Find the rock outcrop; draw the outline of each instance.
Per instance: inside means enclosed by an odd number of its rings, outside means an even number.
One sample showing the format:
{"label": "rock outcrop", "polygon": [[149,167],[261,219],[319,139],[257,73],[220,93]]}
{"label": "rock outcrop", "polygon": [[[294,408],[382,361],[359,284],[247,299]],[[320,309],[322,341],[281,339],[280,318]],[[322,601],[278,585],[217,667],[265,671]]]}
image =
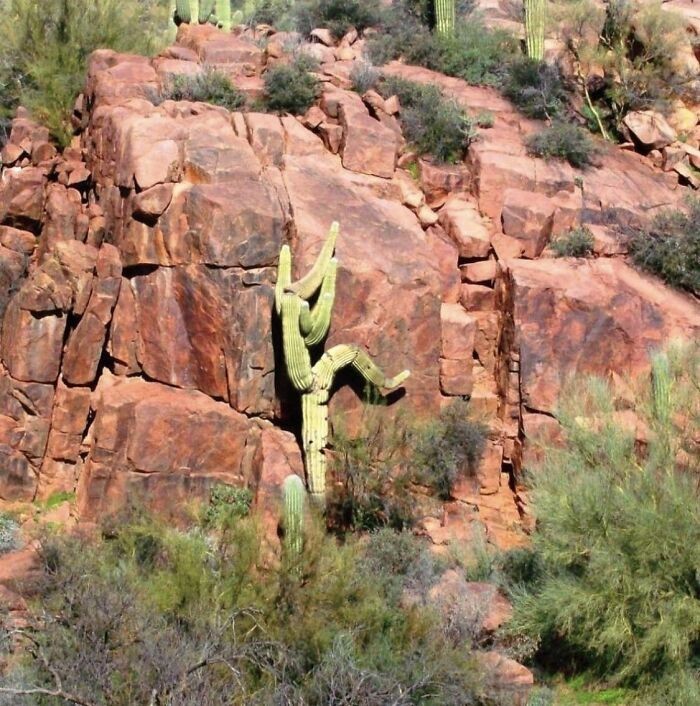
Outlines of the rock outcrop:
{"label": "rock outcrop", "polygon": [[[522,543],[527,500],[518,483],[530,430],[548,427],[564,376],[577,370],[598,373],[643,372],[648,351],[676,334],[695,335],[700,328],[699,304],[632,270],[622,260],[601,258],[588,262],[546,259],[549,238],[585,221],[601,226],[599,253],[624,251],[605,230],[611,219],[642,220],[681,199],[679,182],[633,153],[610,149],[597,169],[584,172],[527,156],[523,140],[536,126],[493,92],[421,69],[393,64],[386,71],[439,85],[472,111],[490,110],[495,122],[471,147],[466,163],[446,166],[420,159],[418,180],[398,166],[405,151],[394,101],[346,91],[352,59],[319,43],[308,51],[323,52],[324,89],[317,104],[302,118],[230,112],[208,104],[160,100],[161,89],[174,74],[194,75],[207,63],[225,72],[249,95],[259,94],[265,63],[285,59],[273,35],[265,54],[248,35],[228,36],[209,26],[182,26],[176,44],[154,59],[97,51],[91,57],[85,91],[74,117],[80,133],[61,155],[49,144],[47,133],[22,113],[14,122],[0,179],[0,500],[25,502],[60,490],[77,491],[80,517],[94,521],[137,498],[176,516],[190,498],[204,497],[215,481],[252,487],[263,510],[272,514],[280,479],[303,469],[295,441],[296,403],[280,374],[272,305],[278,253],[289,242],[301,272],[309,268],[333,219],[340,222],[338,294],[328,345],[351,341],[365,347],[381,366],[411,368],[404,395],[382,411],[390,416],[399,407],[415,418],[435,415],[449,399],[470,397],[472,410],[489,425],[489,441],[477,478],[460,484],[441,516],[424,518],[423,528],[437,546],[484,528],[488,540],[502,547]],[[351,428],[361,415],[362,392],[350,377],[333,397],[330,414]]]}

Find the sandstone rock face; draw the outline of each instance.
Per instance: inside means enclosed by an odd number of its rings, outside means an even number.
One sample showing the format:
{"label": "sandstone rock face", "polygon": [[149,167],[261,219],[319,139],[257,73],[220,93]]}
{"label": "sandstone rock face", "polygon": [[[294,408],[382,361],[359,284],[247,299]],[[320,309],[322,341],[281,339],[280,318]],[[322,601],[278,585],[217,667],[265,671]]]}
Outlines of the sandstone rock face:
{"label": "sandstone rock face", "polygon": [[[100,50],[91,55],[85,90],[73,117],[80,136],[60,156],[48,141],[48,132],[20,112],[4,149],[0,190],[0,501],[26,501],[76,489],[82,518],[99,519],[138,496],[158,510],[177,515],[187,501],[205,497],[216,481],[254,488],[266,527],[274,533],[281,480],[290,473],[304,474],[294,431],[300,424],[297,401],[282,372],[272,295],[280,246],[290,244],[300,273],[311,265],[333,220],[340,221],[338,293],[327,347],[341,342],[362,345],[390,375],[407,366],[413,374],[380,414],[431,417],[456,398],[470,397],[470,411],[488,426],[488,442],[476,476],[459,483],[443,510],[420,521],[438,552],[450,542],[479,535],[502,549],[525,544],[528,506],[519,471],[536,457],[535,437],[555,438],[558,428],[552,415],[564,376],[576,370],[601,374],[646,371],[646,353],[676,333],[697,334],[698,302],[673,293],[616,259],[626,250],[613,222],[638,223],[682,199],[678,168],[695,157],[692,148],[677,159],[670,147],[658,153],[662,172],[639,155],[607,147],[599,167],[582,172],[563,164],[530,158],[523,141],[539,124],[523,118],[498,93],[415,67],[392,63],[386,73],[437,85],[472,112],[491,111],[495,123],[472,144],[466,162],[447,166],[413,154],[401,136],[399,101],[346,90],[362,43],[350,34],[336,47],[305,43],[300,50],[319,56],[323,91],[316,104],[301,118],[229,111],[212,105],[160,99],[161,88],[176,75],[197,75],[208,65],[226,73],[246,95],[259,95],[266,60],[285,61],[285,35],[271,35],[267,55],[256,44],[254,31],[228,36],[209,25],[180,27],[177,43],[153,59]],[[597,261],[578,262],[544,258],[549,237],[585,223],[595,231]],[[362,418],[364,386],[347,373],[331,399],[331,417],[351,432]]]}

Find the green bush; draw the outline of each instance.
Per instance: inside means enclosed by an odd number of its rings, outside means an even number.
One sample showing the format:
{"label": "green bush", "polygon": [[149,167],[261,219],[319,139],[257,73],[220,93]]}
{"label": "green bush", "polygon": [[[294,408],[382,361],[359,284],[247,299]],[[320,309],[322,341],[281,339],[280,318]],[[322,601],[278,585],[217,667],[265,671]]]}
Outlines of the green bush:
{"label": "green bush", "polygon": [[414,479],[431,487],[442,500],[450,500],[454,484],[461,478],[475,474],[485,447],[487,430],[481,423],[472,420],[469,416],[467,402],[458,401],[442,410],[439,419],[421,428],[414,434],[413,447]]}
{"label": "green bush", "polygon": [[589,229],[585,227],[572,229],[565,234],[561,235],[551,242],[550,247],[558,257],[573,257],[578,258],[589,257],[593,254],[594,242],[593,235]]}
{"label": "green bush", "polygon": [[[540,644],[539,657],[552,668],[587,670],[611,681],[613,686],[630,686],[656,695],[656,704],[675,703],[665,697],[670,684],[685,679],[685,691],[693,681],[687,678],[700,660],[700,499],[698,495],[699,452],[695,436],[700,420],[700,348],[696,345],[675,347],[652,358],[653,374],[630,384],[637,393],[633,403],[626,397],[625,405],[640,421],[639,426],[627,422],[608,383],[598,379],[571,382],[557,413],[563,427],[565,444],[546,451],[544,462],[530,476],[533,506],[538,522],[532,545],[543,565],[529,584],[515,592],[515,612],[509,630],[536,638]],[[635,428],[645,427],[645,444],[635,441]]]}
{"label": "green bush", "polygon": [[352,85],[352,89],[361,95],[371,89],[375,89],[381,77],[381,72],[370,63],[363,61],[355,61],[350,74],[350,78]]}
{"label": "green bush", "polygon": [[694,197],[689,200],[687,210],[677,210],[664,212],[656,218],[650,229],[633,231],[630,248],[634,262],[640,267],[660,277],[668,284],[700,295],[700,198]]}
{"label": "green bush", "polygon": [[550,127],[529,136],[526,143],[530,154],[547,159],[558,159],[566,161],[574,167],[583,168],[591,164],[593,158],[598,150],[585,130],[567,123],[560,122],[554,124]]}
{"label": "green bush", "polygon": [[[262,560],[260,535],[252,519],[240,519],[229,536],[178,530],[147,519],[113,528],[109,538],[92,538],[82,535],[46,537],[41,544],[46,568],[22,631],[32,649],[16,649],[2,686],[60,688],[81,703],[127,706],[150,703],[213,706],[235,704],[350,704],[380,706],[388,703],[457,706],[482,703],[478,676],[467,647],[450,642],[441,618],[419,605],[403,606],[401,584],[408,585],[427,552],[414,537],[377,535],[365,542],[349,537],[341,544],[310,522],[299,574],[286,572],[282,562]],[[383,571],[376,563],[386,557],[389,547],[401,547],[404,558]],[[153,549],[148,561],[139,560],[135,545],[145,542]],[[8,703],[17,703],[18,696],[8,696]]]}
{"label": "green bush", "polygon": [[210,491],[210,499],[203,516],[204,526],[211,528],[221,528],[227,526],[248,515],[253,501],[253,493],[247,488],[242,488],[219,484],[215,484]]}
{"label": "green bush", "polygon": [[560,71],[556,66],[542,62],[538,62],[523,56],[512,62],[509,67],[504,85],[504,94],[517,105],[526,116],[533,118],[550,120],[562,113],[567,104],[567,97]]}
{"label": "green bush", "polygon": [[467,148],[476,135],[473,122],[455,101],[445,98],[437,87],[390,77],[378,87],[380,92],[385,98],[397,94],[401,105],[400,118],[405,138],[422,154],[431,154],[440,162],[454,162],[462,160]]}
{"label": "green bush", "polygon": [[211,68],[207,68],[201,73],[193,76],[185,75],[177,75],[173,77],[163,96],[166,99],[209,103],[223,107],[231,111],[236,111],[243,107],[246,102],[245,95],[235,87],[227,75]]}
{"label": "green bush", "polygon": [[319,80],[309,72],[314,67],[309,59],[303,56],[298,56],[291,64],[276,64],[266,71],[264,78],[265,84],[265,94],[264,101],[267,108],[272,111],[297,115],[303,114],[315,103],[319,90]]}
{"label": "green bush", "polygon": [[353,27],[359,32],[378,23],[381,16],[381,8],[379,0],[296,0],[293,11],[296,21],[296,27],[303,35],[308,36],[313,29],[321,27],[329,29],[336,38],[341,38]]}
{"label": "green bush", "polygon": [[88,55],[97,48],[108,48],[126,52],[150,54],[164,40],[168,27],[168,3],[155,0],[45,0],[5,0],[0,18],[0,33],[3,39],[0,49],[0,87],[2,91],[1,107],[6,118],[21,103],[30,109],[37,119],[49,127],[53,136],[64,146],[72,136],[70,116],[76,98],[84,84]]}
{"label": "green bush", "polygon": [[13,517],[5,513],[0,513],[0,555],[17,549],[19,545],[19,525]]}

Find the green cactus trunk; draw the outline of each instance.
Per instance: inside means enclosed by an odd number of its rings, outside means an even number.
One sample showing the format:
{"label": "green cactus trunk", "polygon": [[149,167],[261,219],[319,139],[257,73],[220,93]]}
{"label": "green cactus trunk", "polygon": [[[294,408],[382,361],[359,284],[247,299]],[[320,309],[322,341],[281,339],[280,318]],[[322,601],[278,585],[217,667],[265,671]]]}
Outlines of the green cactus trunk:
{"label": "green cactus trunk", "polygon": [[175,22],[178,24],[187,24],[191,23],[192,17],[192,9],[190,0],[176,0],[175,7]]}
{"label": "green cactus trunk", "polygon": [[199,0],[198,19],[199,24],[205,24],[208,22],[210,22],[214,15],[215,4],[216,0]]}
{"label": "green cactus trunk", "polygon": [[456,17],[455,0],[434,0],[435,6],[436,29],[439,34],[443,36],[451,36],[454,34]]}
{"label": "green cactus trunk", "polygon": [[525,18],[525,27],[527,56],[534,60],[543,61],[544,57],[545,25],[545,0],[524,0]]}
{"label": "green cactus trunk", "polygon": [[231,32],[232,26],[231,0],[216,0],[216,16],[218,21],[218,25],[227,33]]}
{"label": "green cactus trunk", "polygon": [[[284,356],[288,376],[295,389],[301,393],[302,411],[302,440],[309,493],[314,499],[323,499],[326,487],[326,450],[329,427],[327,406],[332,386],[337,372],[350,364],[369,382],[384,389],[396,388],[411,374],[406,370],[393,378],[387,378],[363,349],[350,345],[338,345],[325,352],[313,366],[310,350],[322,342],[329,330],[336,289],[337,261],[333,256],[338,230],[337,224],[333,224],[319,256],[308,274],[296,282],[292,282],[292,262],[290,249],[286,244],[280,252],[277,282],[275,288],[275,308],[281,319]],[[310,308],[308,301],[317,294],[315,304]]]}
{"label": "green cactus trunk", "polygon": [[303,548],[303,530],[305,495],[305,489],[302,480],[296,475],[290,475],[285,480],[283,484],[284,507],[283,514],[284,538],[284,546],[288,559],[295,563],[301,555]]}

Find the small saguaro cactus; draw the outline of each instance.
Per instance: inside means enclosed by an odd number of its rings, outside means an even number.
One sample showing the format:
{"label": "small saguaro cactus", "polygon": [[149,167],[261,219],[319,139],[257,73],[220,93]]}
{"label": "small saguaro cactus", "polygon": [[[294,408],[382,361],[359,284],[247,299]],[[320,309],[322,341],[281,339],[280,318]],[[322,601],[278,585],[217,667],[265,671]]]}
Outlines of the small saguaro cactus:
{"label": "small saguaro cactus", "polygon": [[544,59],[545,19],[545,0],[524,0],[525,20],[526,47],[528,57],[534,60],[541,61]]}
{"label": "small saguaro cactus", "polygon": [[305,497],[306,493],[303,482],[299,476],[292,474],[285,479],[283,485],[283,495],[284,503],[283,512],[284,546],[288,559],[295,562],[301,554],[303,547],[303,530]]}
{"label": "small saguaro cactus", "polygon": [[[333,256],[340,226],[334,223],[315,263],[307,275],[292,283],[292,260],[289,245],[284,245],[280,253],[275,296],[276,311],[282,322],[282,341],[287,374],[294,388],[302,395],[302,439],[308,490],[314,499],[324,498],[325,490],[326,459],[325,454],[329,429],[327,404],[335,375],[345,367],[351,365],[370,383],[380,388],[391,389],[398,387],[411,374],[407,369],[393,378],[387,378],[364,350],[357,346],[343,344],[332,347],[313,364],[310,349],[322,342],[329,330],[336,287],[337,261]],[[316,300],[312,308],[308,301],[318,293]]]}
{"label": "small saguaro cactus", "polygon": [[[210,23],[221,28],[228,32],[232,29],[232,17],[230,0],[175,0],[175,8],[173,16],[175,24],[191,24],[194,16],[200,24]],[[240,12],[236,12],[236,19],[240,20],[242,16]]]}
{"label": "small saguaro cactus", "polygon": [[444,36],[449,36],[454,33],[456,16],[455,0],[434,0],[435,10],[435,26],[438,33]]}

